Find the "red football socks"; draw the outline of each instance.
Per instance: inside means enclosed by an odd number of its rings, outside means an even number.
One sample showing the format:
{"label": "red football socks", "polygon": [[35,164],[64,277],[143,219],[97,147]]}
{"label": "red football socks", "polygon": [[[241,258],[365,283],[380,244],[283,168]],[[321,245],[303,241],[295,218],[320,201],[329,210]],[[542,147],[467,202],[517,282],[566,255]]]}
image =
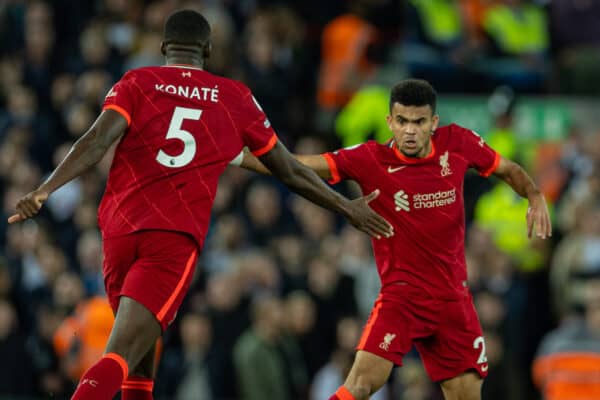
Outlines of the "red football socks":
{"label": "red football socks", "polygon": [[336,392],[334,395],[329,398],[329,400],[355,400],[354,396],[343,386],[341,386]]}
{"label": "red football socks", "polygon": [[121,396],[121,400],[153,400],[152,392],[154,383],[152,379],[140,377],[130,377],[123,382],[121,389],[122,389]]}
{"label": "red football socks", "polygon": [[115,353],[108,353],[101,358],[97,363],[88,369],[82,377],[78,386],[71,400],[112,400],[115,395],[120,389],[123,382],[128,375],[128,366],[126,362],[122,357]]}

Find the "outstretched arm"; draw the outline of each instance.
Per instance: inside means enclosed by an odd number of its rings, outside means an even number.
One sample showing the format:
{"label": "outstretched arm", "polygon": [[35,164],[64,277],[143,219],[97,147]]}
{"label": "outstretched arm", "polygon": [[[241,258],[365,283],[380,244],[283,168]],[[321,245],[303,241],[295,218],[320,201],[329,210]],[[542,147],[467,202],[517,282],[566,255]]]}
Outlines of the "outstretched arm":
{"label": "outstretched arm", "polygon": [[512,187],[514,191],[522,197],[527,198],[529,202],[529,206],[527,216],[528,237],[531,238],[534,227],[536,230],[537,236],[543,239],[552,235],[552,229],[548,209],[544,197],[531,178],[518,164],[502,157],[494,173]]}
{"label": "outstretched arm", "polygon": [[21,198],[16,206],[17,212],[9,218],[8,223],[18,222],[32,217],[38,213],[42,205],[51,193],[66,183],[75,178],[100,161],[114,142],[121,137],[127,127],[127,122],[125,118],[115,111],[109,109],[102,112],[95,122],[83,136],[76,141],[65,158],[50,175],[38,188]]}
{"label": "outstretched arm", "polygon": [[[316,172],[319,177],[328,180],[332,178],[328,163],[322,155],[306,155],[290,154],[297,160],[309,168]],[[241,155],[241,161],[238,165],[243,168],[265,175],[271,175],[271,171],[255,156],[248,150],[244,149]]]}
{"label": "outstretched arm", "polygon": [[350,200],[333,190],[323,182],[315,172],[295,159],[281,142],[277,142],[274,148],[259,158],[262,165],[292,190],[311,201],[319,205],[345,216],[355,227],[376,238],[383,236],[390,237],[393,233],[393,228],[387,221],[368,206],[369,202],[378,196],[379,190],[375,191],[368,195],[354,200]]}

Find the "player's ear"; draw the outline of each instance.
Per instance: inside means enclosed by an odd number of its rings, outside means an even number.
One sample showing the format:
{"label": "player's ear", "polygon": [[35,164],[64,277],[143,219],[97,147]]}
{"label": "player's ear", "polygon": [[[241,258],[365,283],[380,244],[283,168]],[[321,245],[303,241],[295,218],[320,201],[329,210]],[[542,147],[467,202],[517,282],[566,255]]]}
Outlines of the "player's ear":
{"label": "player's ear", "polygon": [[213,42],[209,41],[204,45],[202,52],[203,57],[204,59],[208,59],[209,58],[212,51],[212,43]]}
{"label": "player's ear", "polygon": [[388,126],[391,132],[392,128],[392,119],[391,115],[388,114],[386,117],[386,121]]}
{"label": "player's ear", "polygon": [[162,41],[161,43],[160,50],[162,55],[165,56],[166,54],[166,42]]}
{"label": "player's ear", "polygon": [[432,133],[438,128],[439,122],[439,115],[434,115],[432,118]]}

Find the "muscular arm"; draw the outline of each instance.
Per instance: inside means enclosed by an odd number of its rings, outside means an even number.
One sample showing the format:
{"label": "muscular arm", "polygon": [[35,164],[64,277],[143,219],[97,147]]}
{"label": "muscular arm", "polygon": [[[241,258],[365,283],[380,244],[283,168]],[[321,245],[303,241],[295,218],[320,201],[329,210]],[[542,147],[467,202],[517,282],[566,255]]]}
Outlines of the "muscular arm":
{"label": "muscular arm", "polygon": [[104,110],[94,123],[83,136],[76,141],[65,158],[42,184],[39,188],[23,197],[18,203],[16,208],[18,213],[10,217],[9,222],[17,222],[31,217],[37,214],[43,203],[51,193],[63,185],[81,174],[100,161],[114,142],[125,132],[127,125],[126,119],[114,110]]}
{"label": "muscular arm", "polygon": [[127,127],[127,123],[124,117],[112,110],[105,110],[83,136],[76,141],[63,161],[57,167],[39,189],[49,194],[76,177],[80,175],[92,166],[98,163],[103,157],[114,142],[121,137]]}
{"label": "muscular arm", "polygon": [[332,189],[323,182],[315,172],[295,159],[279,141],[272,150],[260,157],[260,162],[276,177],[292,190],[311,201],[328,209],[336,212],[346,217],[352,224],[366,233],[378,238],[382,235],[389,236],[393,233],[391,225],[368,207],[367,203],[378,195],[378,190],[365,197],[354,200],[349,200]]}
{"label": "muscular arm", "polygon": [[537,232],[537,236],[543,239],[552,235],[552,228],[546,203],[544,197],[531,178],[519,165],[502,157],[494,173],[498,177],[503,180],[519,195],[529,200],[529,207],[527,215],[528,236],[531,237],[535,225]]}
{"label": "muscular arm", "polygon": [[[299,162],[316,172],[319,177],[327,180],[332,178],[330,170],[326,160],[322,155],[302,155],[292,154]],[[256,157],[246,149],[244,149],[242,162],[241,162],[240,167],[265,175],[271,175],[271,171]]]}

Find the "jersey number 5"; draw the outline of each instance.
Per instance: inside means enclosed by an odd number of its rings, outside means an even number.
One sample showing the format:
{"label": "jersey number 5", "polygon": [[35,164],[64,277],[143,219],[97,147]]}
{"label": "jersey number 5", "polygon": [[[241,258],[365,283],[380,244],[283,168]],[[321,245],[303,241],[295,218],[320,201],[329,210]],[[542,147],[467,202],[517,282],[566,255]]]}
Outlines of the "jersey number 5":
{"label": "jersey number 5", "polygon": [[180,107],[176,107],[173,113],[165,139],[176,139],[182,141],[184,145],[184,149],[179,155],[173,156],[168,154],[160,149],[155,159],[162,165],[171,168],[177,168],[182,167],[190,163],[193,159],[196,152],[196,142],[194,136],[189,132],[181,128],[185,119],[194,120],[199,120],[202,114],[202,110]]}

